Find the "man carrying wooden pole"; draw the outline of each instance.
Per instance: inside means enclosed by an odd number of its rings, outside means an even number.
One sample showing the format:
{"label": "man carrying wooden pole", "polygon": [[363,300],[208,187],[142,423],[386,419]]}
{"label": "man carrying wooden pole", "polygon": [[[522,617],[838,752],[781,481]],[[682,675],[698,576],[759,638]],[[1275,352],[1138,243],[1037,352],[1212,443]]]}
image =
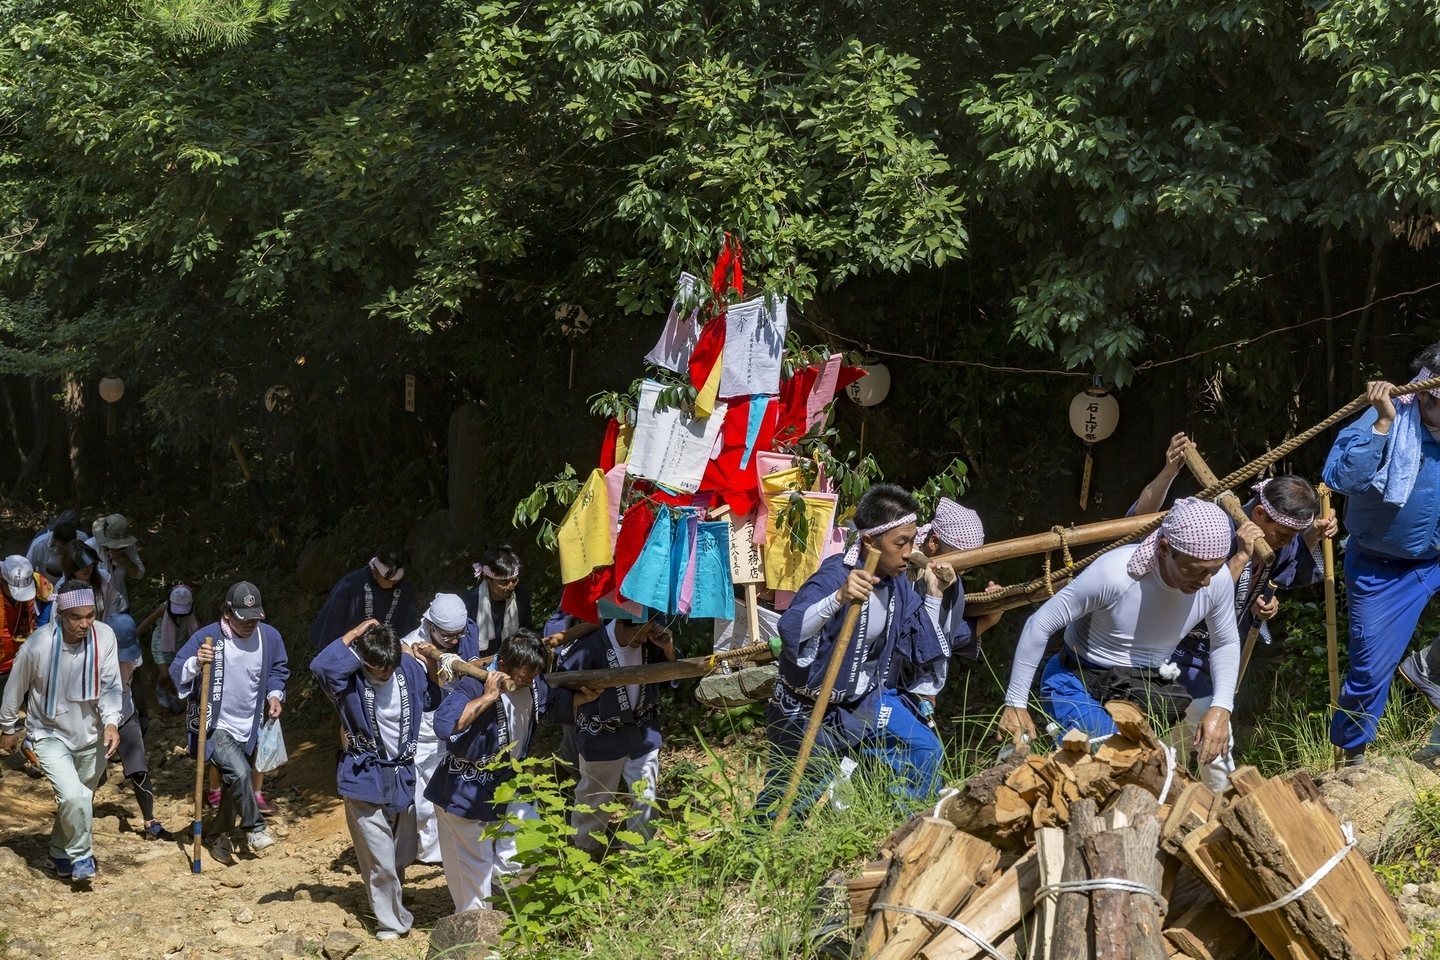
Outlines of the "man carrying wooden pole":
{"label": "man carrying wooden pole", "polygon": [[[903,579],[915,540],[918,505],[912,496],[894,485],[880,484],[865,491],[853,517],[860,535],[846,555],[829,557],[799,591],[780,622],[781,641],[780,680],[767,711],[767,735],[771,745],[770,769],[757,807],[782,822],[793,800],[799,813],[815,800],[822,777],[804,778],[804,766],[798,760],[811,742],[827,774],[845,755],[868,755],[892,767],[902,782],[900,789],[909,800],[927,797],[937,787],[942,750],[938,737],[923,721],[915,698],[896,689],[893,680],[908,668],[924,668],[948,657],[950,652],[938,624],[941,586],[933,571],[925,570],[923,598]],[[860,605],[853,638],[844,630],[845,610],[851,603]],[[878,553],[873,575],[860,566],[862,551]],[[790,782],[782,797],[781,783]]]}

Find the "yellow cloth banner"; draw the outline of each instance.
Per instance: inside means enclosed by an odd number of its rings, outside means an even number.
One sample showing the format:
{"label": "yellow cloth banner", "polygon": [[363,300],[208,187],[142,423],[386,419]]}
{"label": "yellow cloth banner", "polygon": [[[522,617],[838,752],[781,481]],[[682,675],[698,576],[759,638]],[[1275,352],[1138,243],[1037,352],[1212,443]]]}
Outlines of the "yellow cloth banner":
{"label": "yellow cloth banner", "polygon": [[620,426],[617,432],[615,455],[615,464],[627,463],[633,442],[635,427],[631,425],[626,424]]}
{"label": "yellow cloth banner", "polygon": [[[829,536],[836,500],[835,495],[794,493],[766,493],[767,516],[764,567],[767,588],[796,592],[804,582],[819,569],[822,558],[822,550]],[[805,550],[796,550],[791,540],[792,526],[786,522],[794,496],[801,496],[808,527]]]}
{"label": "yellow cloth banner", "polygon": [[590,574],[593,569],[611,564],[614,560],[611,542],[608,496],[603,473],[597,467],[590,475],[557,530],[562,582],[569,583],[582,579]]}
{"label": "yellow cloth banner", "polygon": [[724,358],[724,352],[723,347],[706,380],[698,393],[694,404],[695,416],[700,419],[708,418],[712,413],[717,401]]}

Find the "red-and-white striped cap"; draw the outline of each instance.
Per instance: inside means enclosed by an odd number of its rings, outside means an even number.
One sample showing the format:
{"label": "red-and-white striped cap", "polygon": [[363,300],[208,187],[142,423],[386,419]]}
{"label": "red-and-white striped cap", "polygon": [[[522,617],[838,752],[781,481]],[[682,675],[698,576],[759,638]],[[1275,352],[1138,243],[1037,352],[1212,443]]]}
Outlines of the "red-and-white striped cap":
{"label": "red-and-white striped cap", "polygon": [[1158,558],[1159,538],[1163,536],[1173,551],[1195,559],[1209,561],[1229,557],[1235,531],[1229,519],[1221,508],[1211,503],[1191,497],[1177,500],[1165,517],[1160,529],[1153,532],[1141,543],[1128,562],[1127,571],[1134,580],[1143,579],[1154,567]]}

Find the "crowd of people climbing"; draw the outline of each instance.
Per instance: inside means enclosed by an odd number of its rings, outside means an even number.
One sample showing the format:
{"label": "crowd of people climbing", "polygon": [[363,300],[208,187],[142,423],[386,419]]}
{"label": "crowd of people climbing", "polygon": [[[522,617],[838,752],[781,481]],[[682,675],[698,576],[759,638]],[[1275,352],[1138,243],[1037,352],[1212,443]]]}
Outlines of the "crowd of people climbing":
{"label": "crowd of people climbing", "polygon": [[[591,622],[557,612],[537,627],[517,554],[505,545],[484,551],[468,594],[441,592],[419,604],[404,549],[392,544],[335,584],[309,631],[310,671],[339,714],[343,745],[335,778],[379,938],[402,937],[414,922],[402,896],[407,866],[440,863],[457,912],[488,907],[497,883],[521,882],[513,830],[535,812],[523,795],[499,791],[515,774],[508,760],[530,756],[542,724],[562,728],[558,757],[577,771],[571,827],[575,846],[599,854],[612,842],[604,806],[617,799],[628,805],[626,829],[643,834],[653,814],[662,740],[661,683],[564,686],[546,682],[546,673],[635,667],[678,658],[667,619],[651,612]],[[141,624],[132,615],[125,583],[146,573],[124,516],[102,516],[83,540],[76,514],[66,513],[37,535],[26,554],[3,561],[4,623],[0,627],[0,751],[21,748],[53,786],[58,804],[49,847],[55,873],[82,884],[98,870],[90,830],[92,796],[111,758],[118,755],[150,836],[170,836],[154,815],[145,751],[142,700],[131,688],[148,630],[157,708],[186,713],[192,755],[200,743],[215,774],[206,846],[221,865],[272,846],[261,776],[292,677],[286,642],[267,618],[260,588],[245,580],[229,586],[216,622],[198,623],[195,591],[182,584]],[[998,725],[1018,745],[1077,729],[1097,741],[1116,732],[1103,704],[1118,698],[1143,705],[1216,790],[1233,770],[1231,719],[1241,672],[1241,637],[1254,630],[1266,640],[1280,605],[1273,592],[1311,585],[1321,577],[1320,544],[1339,530],[1310,480],[1287,473],[1256,484],[1242,523],[1200,498],[1175,499],[1158,529],[1140,543],[1109,550],[1034,611],[1021,630]],[[772,818],[804,742],[814,736],[815,762],[794,799],[796,816],[818,802],[835,779],[887,768],[901,803],[920,804],[939,788],[944,752],[934,708],[956,658],[974,660],[999,614],[967,615],[963,573],[945,557],[985,543],[977,513],[945,497],[923,521],[916,497],[892,484],[866,489],[854,509],[848,549],[825,559],[785,605],[764,593],[753,638],[737,591],[735,618],[714,620],[717,652],[778,636],[778,670],[766,713],[769,765],[754,817]],[[1440,641],[1406,657],[1421,612],[1440,583],[1440,389],[1391,399],[1391,383],[1369,384],[1370,410],[1339,432],[1323,471],[1324,483],[1347,498],[1345,572],[1350,614],[1349,666],[1330,734],[1348,764],[1363,763],[1396,670],[1440,709]],[[1138,494],[1132,514],[1164,510],[1190,441],[1177,433],[1158,476]],[[1416,381],[1440,369],[1439,343],[1415,359]],[[817,732],[809,721],[829,683],[835,675]],[[1275,556],[1262,570],[1257,557],[1262,539]]]}

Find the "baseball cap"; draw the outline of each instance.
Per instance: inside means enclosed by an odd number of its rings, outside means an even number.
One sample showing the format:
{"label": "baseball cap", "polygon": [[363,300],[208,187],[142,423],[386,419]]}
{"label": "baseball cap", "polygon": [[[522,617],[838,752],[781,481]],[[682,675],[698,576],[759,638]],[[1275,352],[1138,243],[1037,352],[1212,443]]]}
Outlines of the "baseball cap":
{"label": "baseball cap", "polygon": [[174,587],[169,596],[169,606],[172,613],[179,616],[185,616],[193,611],[194,603],[194,595],[190,587],[182,584]]}
{"label": "baseball cap", "polygon": [[244,621],[265,618],[259,590],[255,585],[247,581],[241,581],[231,586],[226,596],[226,604],[228,608],[237,619]]}
{"label": "baseball cap", "polygon": [[36,590],[33,566],[26,557],[19,555],[7,556],[0,567],[3,571],[3,577],[9,594],[16,601],[27,601],[35,598]]}

